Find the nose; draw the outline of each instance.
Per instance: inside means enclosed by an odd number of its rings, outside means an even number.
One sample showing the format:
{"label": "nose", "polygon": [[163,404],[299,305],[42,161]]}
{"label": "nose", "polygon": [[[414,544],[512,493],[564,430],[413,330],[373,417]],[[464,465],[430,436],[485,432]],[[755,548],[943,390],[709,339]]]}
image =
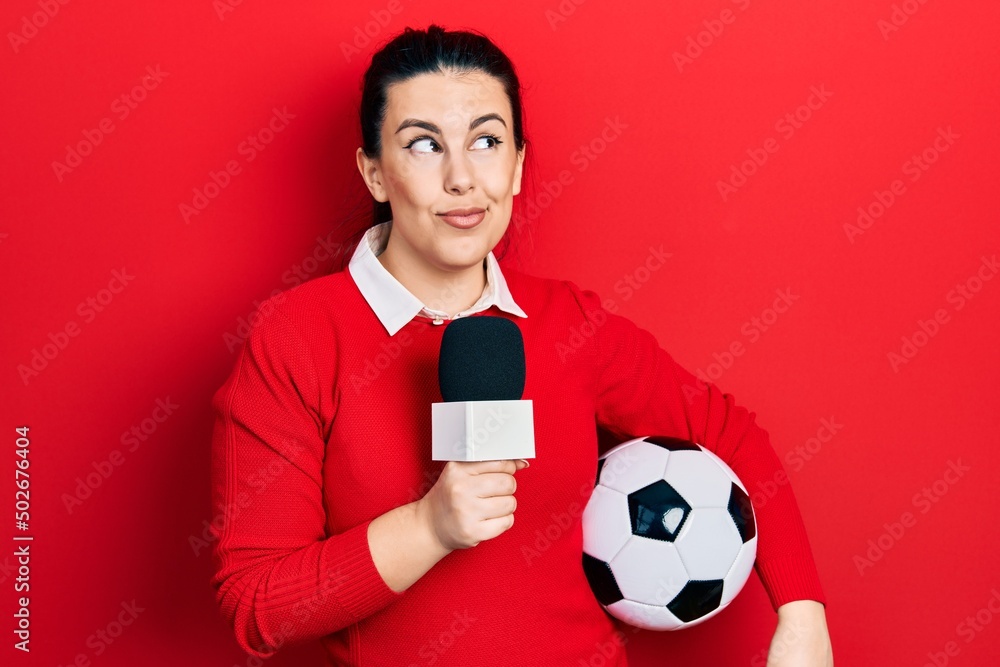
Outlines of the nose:
{"label": "nose", "polygon": [[456,152],[452,151],[448,155],[443,166],[444,170],[443,178],[446,191],[455,194],[463,194],[473,187],[474,181],[474,173],[467,155],[462,151]]}

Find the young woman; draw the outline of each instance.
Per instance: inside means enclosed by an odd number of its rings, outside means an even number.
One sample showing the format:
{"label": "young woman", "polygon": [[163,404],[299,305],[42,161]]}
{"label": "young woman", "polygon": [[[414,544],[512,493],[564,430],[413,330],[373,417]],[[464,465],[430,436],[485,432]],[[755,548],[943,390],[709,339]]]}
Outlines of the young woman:
{"label": "young woman", "polygon": [[[583,573],[581,515],[594,485],[598,453],[596,424],[625,439],[647,435],[671,435],[701,443],[726,461],[750,489],[776,476],[782,466],[753,415],[676,364],[649,333],[604,307],[598,294],[566,281],[501,270],[492,250],[506,237],[526,150],[518,76],[508,58],[485,37],[431,26],[425,31],[407,29],[374,55],[364,78],[358,168],[376,203],[374,217],[345,269],[279,294],[253,326],[231,375],[214,397],[213,500],[217,514],[212,586],[241,647],[260,659],[288,644],[321,639],[331,665],[626,665],[623,629],[598,604]],[[440,401],[436,360],[448,320],[486,315],[514,320],[524,337],[527,374],[523,398],[533,400],[537,457],[531,461],[441,462],[431,461],[430,403]],[[779,616],[768,665],[833,665],[822,592],[801,517],[789,485],[782,485],[759,507],[757,571]]]}

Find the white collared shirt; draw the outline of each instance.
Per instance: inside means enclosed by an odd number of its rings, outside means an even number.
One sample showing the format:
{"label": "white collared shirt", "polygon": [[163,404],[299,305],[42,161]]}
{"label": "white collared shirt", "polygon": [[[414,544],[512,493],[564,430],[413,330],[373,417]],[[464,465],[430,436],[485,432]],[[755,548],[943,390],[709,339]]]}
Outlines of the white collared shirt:
{"label": "white collared shirt", "polygon": [[[446,312],[428,308],[390,273],[386,269],[376,257],[385,249],[392,220],[374,226],[368,229],[355,250],[349,263],[350,274],[364,297],[391,337],[416,316],[432,318],[434,324],[441,324],[450,317]],[[515,303],[494,254],[491,250],[485,259],[487,284],[481,297],[472,307],[456,314],[454,319],[482,311],[494,305],[507,312],[526,318],[527,314]]]}

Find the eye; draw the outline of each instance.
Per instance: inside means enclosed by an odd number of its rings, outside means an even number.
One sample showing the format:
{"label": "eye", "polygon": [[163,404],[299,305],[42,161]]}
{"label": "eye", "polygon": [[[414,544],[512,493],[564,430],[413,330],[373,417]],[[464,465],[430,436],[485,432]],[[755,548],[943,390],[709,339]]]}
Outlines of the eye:
{"label": "eye", "polygon": [[[407,149],[412,149],[416,146],[421,145],[425,147],[429,145],[437,146],[437,144],[431,137],[421,136],[413,139],[404,147]],[[420,153],[427,153],[434,152],[432,149],[428,150],[424,148],[421,148],[414,151]]]}
{"label": "eye", "polygon": [[483,148],[492,149],[499,145],[499,144],[504,143],[495,135],[491,134],[487,134],[482,136],[477,139],[477,143],[486,140],[493,142]]}

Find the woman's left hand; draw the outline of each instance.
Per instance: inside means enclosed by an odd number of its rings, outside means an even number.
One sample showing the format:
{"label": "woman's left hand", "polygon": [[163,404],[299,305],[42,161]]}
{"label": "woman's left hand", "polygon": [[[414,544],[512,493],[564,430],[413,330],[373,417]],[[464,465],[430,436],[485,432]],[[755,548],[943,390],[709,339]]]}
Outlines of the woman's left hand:
{"label": "woman's left hand", "polygon": [[766,667],[833,667],[832,647],[826,621],[824,604],[813,600],[796,600],[778,607],[778,623],[770,645]]}

